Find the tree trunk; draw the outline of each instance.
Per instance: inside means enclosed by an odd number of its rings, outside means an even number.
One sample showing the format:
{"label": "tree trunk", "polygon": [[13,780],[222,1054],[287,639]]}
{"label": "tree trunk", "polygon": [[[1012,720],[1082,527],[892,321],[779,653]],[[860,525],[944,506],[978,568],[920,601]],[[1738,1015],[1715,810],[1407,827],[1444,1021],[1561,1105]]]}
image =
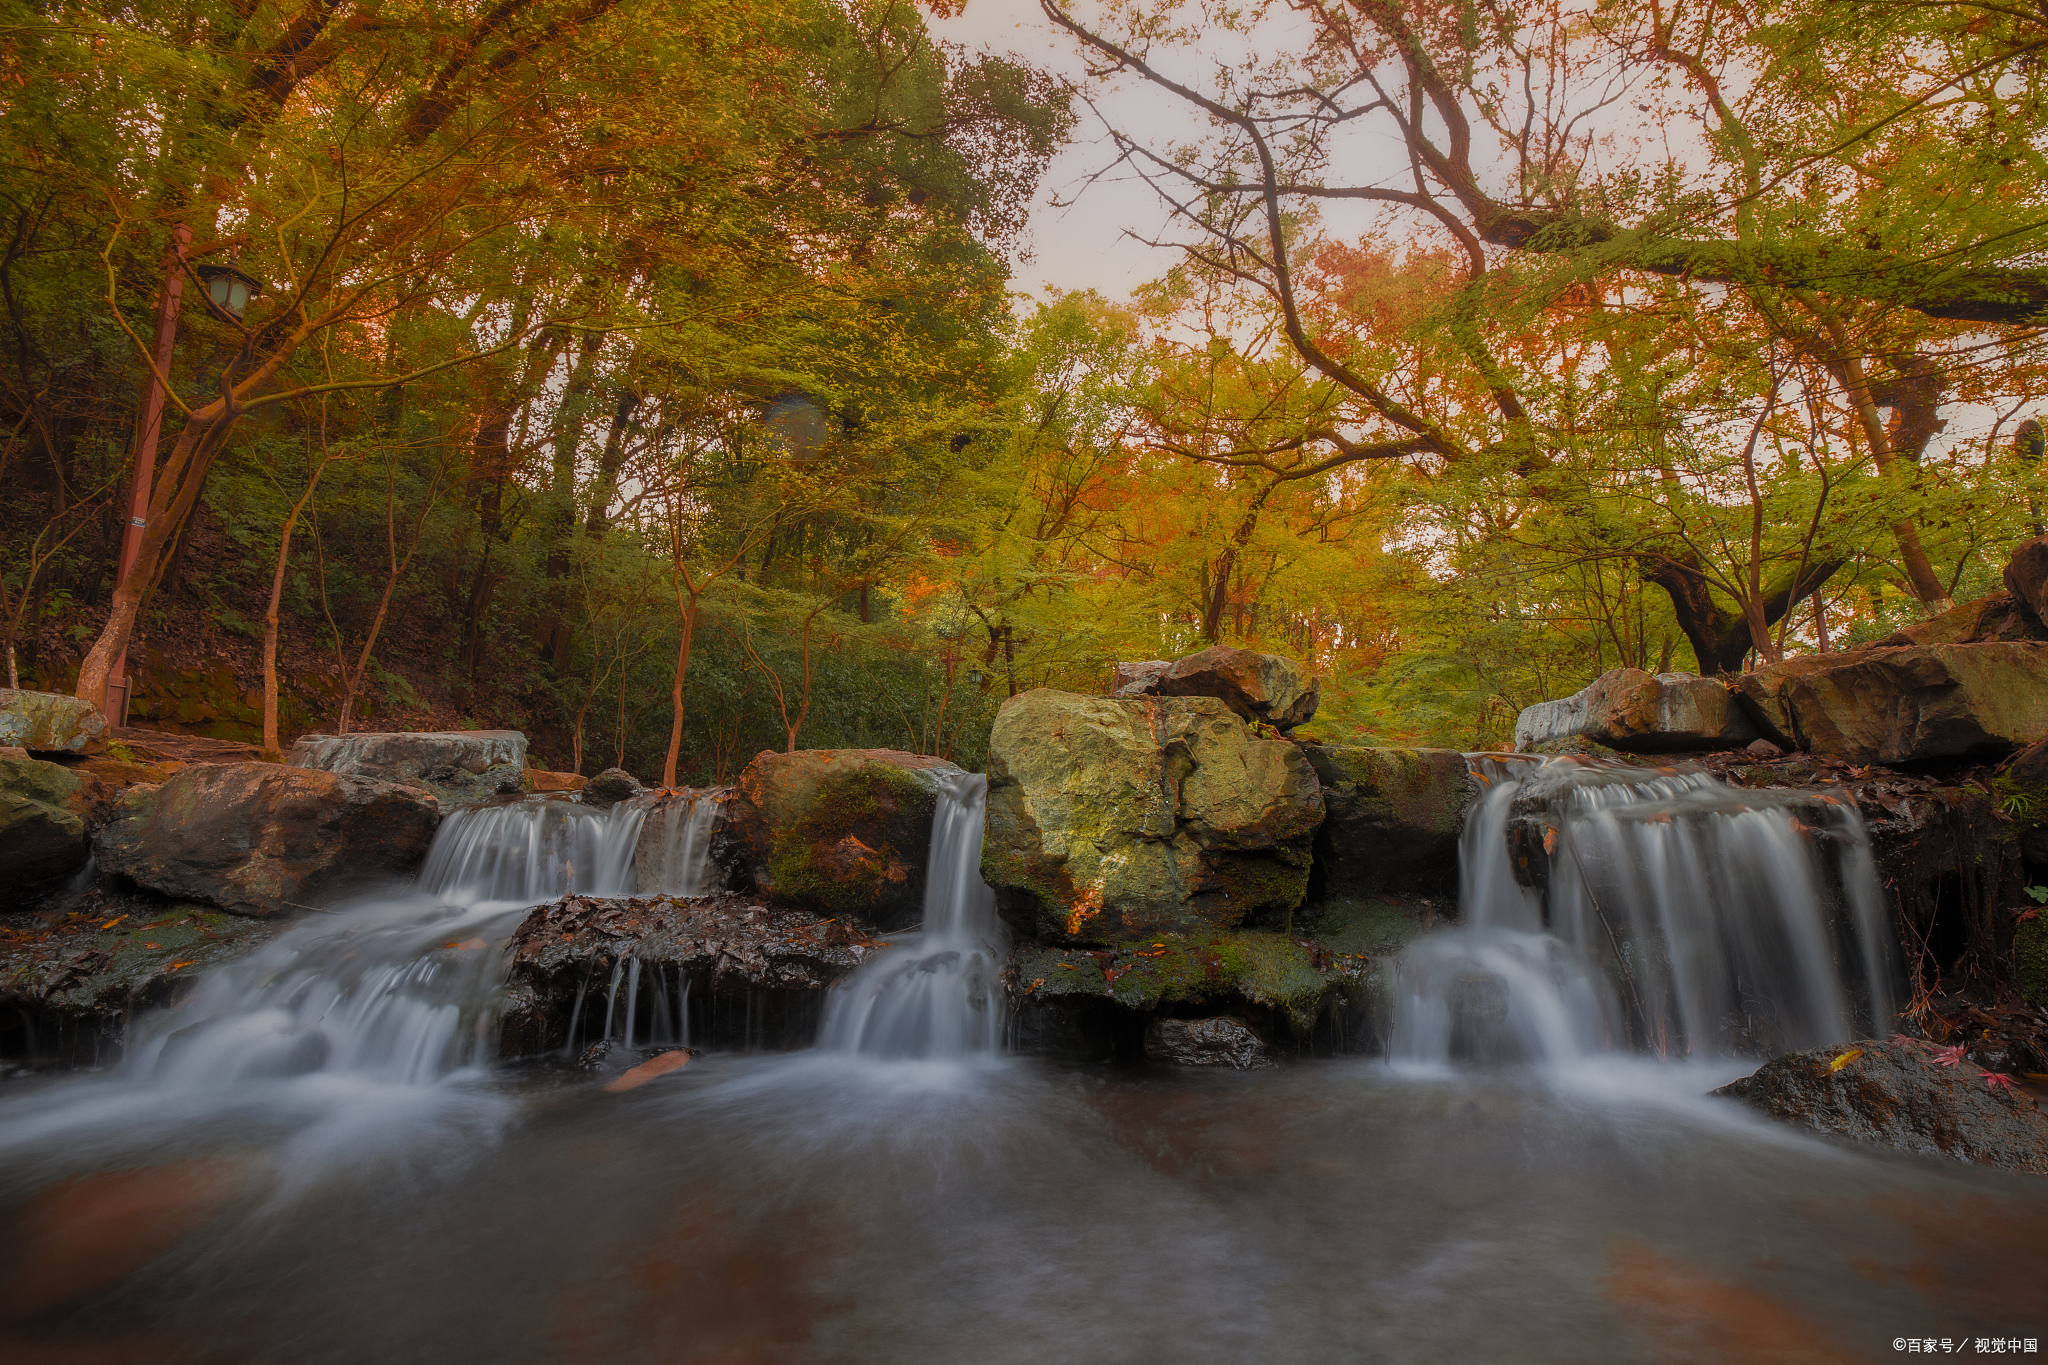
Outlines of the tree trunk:
{"label": "tree trunk", "polygon": [[297,519],[313,496],[326,463],[324,457],[311,476],[307,490],[291,509],[283,525],[266,613],[262,656],[263,728],[262,748],[267,757],[281,757],[281,746],[278,731],[278,691],[276,665],[282,587],[286,577],[291,540]]}
{"label": "tree trunk", "polygon": [[1762,620],[1761,628],[1753,627],[1748,603],[1742,612],[1728,612],[1714,598],[1711,582],[1695,565],[1666,554],[1644,555],[1640,561],[1642,578],[1664,589],[1670,596],[1677,622],[1693,647],[1701,676],[1739,673],[1755,642],[1752,631],[1758,628],[1768,641],[1768,627],[1823,585],[1846,561],[1831,558],[1809,563],[1795,585],[1789,573],[1777,582],[1765,585],[1753,603]]}

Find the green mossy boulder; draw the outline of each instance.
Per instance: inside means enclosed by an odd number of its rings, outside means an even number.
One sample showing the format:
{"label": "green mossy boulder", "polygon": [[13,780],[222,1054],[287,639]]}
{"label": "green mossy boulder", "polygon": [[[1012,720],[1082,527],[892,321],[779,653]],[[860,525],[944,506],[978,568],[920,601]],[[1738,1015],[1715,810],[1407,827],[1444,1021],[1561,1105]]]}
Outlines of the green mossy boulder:
{"label": "green mossy boulder", "polygon": [[1455,900],[1458,883],[1458,846],[1467,812],[1479,797],[1479,785],[1469,772],[1463,754],[1455,750],[1308,746],[1303,751],[1320,781],[1327,814],[1316,838],[1309,896],[1314,903],[1376,896],[1414,894]]}
{"label": "green mossy boulder", "polygon": [[0,903],[40,893],[51,882],[78,869],[89,855],[89,826],[103,790],[97,781],[59,764],[28,758],[0,757]]}
{"label": "green mossy boulder", "polygon": [[1306,894],[1315,834],[1324,817],[1324,796],[1300,748],[1284,740],[1257,738],[1221,699],[1206,697],[1102,697],[1039,689],[1010,698],[998,713],[990,740],[988,813],[981,869],[1006,920],[1025,938],[1068,943],[1110,943],[1152,933],[1198,933],[1287,920]]}
{"label": "green mossy boulder", "polygon": [[802,750],[791,753],[762,752],[746,767],[736,783],[714,851],[748,885],[775,904],[838,917],[887,933],[921,922],[928,853],[941,776],[962,771],[944,759],[889,750]]}

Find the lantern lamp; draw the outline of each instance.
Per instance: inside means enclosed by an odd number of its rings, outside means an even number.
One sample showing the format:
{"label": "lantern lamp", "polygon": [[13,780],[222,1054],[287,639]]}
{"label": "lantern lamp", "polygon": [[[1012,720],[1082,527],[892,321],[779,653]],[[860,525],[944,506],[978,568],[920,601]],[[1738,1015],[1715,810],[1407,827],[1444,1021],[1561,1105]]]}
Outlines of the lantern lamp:
{"label": "lantern lamp", "polygon": [[232,265],[220,264],[199,264],[194,269],[206,287],[209,301],[216,310],[237,321],[241,319],[250,297],[262,295],[263,287],[258,280]]}

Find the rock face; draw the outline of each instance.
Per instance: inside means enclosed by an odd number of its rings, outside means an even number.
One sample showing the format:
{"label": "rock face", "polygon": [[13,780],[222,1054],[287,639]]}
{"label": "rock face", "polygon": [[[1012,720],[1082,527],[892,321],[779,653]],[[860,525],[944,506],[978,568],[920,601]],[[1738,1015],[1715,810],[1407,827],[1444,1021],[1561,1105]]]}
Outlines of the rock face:
{"label": "rock face", "polygon": [[1171,666],[1171,661],[1156,660],[1152,661],[1119,662],[1114,665],[1110,690],[1114,696],[1156,695],[1160,680]]}
{"label": "rock face", "polygon": [[1741,748],[1757,737],[1757,729],[1721,683],[1687,674],[1651,674],[1639,669],[1625,668],[1608,671],[1572,697],[1525,707],[1516,722],[1515,745],[1518,752],[1579,737],[1628,752],[1660,752]]}
{"label": "rock face", "polygon": [[90,852],[88,822],[98,801],[99,785],[91,776],[82,776],[61,765],[29,758],[0,757],[0,903],[72,872],[84,863]]}
{"label": "rock face", "polygon": [[2012,591],[2003,591],[1960,604],[1944,613],[1906,627],[1864,648],[1883,648],[1919,645],[2048,640],[2048,630]]}
{"label": "rock face", "polygon": [[1840,654],[1804,656],[1761,668],[1741,678],[1742,697],[1767,738],[1788,748],[1799,748],[1861,764],[1895,764],[1947,759],[1994,758],[2048,735],[2048,642],[2009,642],[1864,649]]}
{"label": "rock face", "polygon": [[2048,537],[2034,537],[2021,541],[2015,548],[2003,572],[2005,588],[2032,613],[2037,622],[2048,622]]}
{"label": "rock face", "polygon": [[295,767],[401,783],[429,790],[442,805],[466,804],[520,791],[524,786],[526,739],[519,731],[493,730],[464,732],[361,733],[344,736],[308,735],[297,740],[287,760]]}
{"label": "rock face", "polygon": [[2014,935],[2015,984],[2023,998],[2038,1008],[2048,1009],[2048,915],[2039,914],[2021,923]]}
{"label": "rock face", "polygon": [[1159,677],[1153,691],[1164,697],[1212,697],[1223,701],[1231,711],[1247,722],[1266,722],[1284,731],[1312,719],[1319,703],[1320,683],[1288,659],[1234,647],[1214,646],[1174,662]]}
{"label": "rock face", "polygon": [[[511,939],[512,964],[501,1046],[507,1056],[534,1055],[568,1046],[573,1022],[579,1044],[602,1039],[609,1011],[615,1037],[624,1038],[627,1008],[634,1010],[636,1040],[739,1046],[802,1047],[813,1042],[829,986],[884,944],[837,920],[826,921],[802,912],[769,909],[740,896],[720,895],[706,899],[570,897],[533,909]],[[624,971],[615,997],[608,989],[614,966],[638,961],[638,972]]]}
{"label": "rock face", "polygon": [[726,807],[724,826],[714,848],[756,891],[778,904],[845,918],[884,932],[910,927],[921,920],[926,867],[940,776],[961,771],[946,760],[889,750],[802,750],[791,753],[762,752],[741,774]]}
{"label": "rock face", "polygon": [[440,817],[432,797],[397,783],[263,763],[188,766],[159,786],[129,788],[93,846],[101,869],[170,896],[200,901],[241,914],[267,916],[318,904],[370,884],[411,877],[425,856]]}
{"label": "rock face", "polygon": [[1990,1087],[1976,1066],[1939,1066],[1931,1046],[1863,1041],[1844,1048],[1828,1048],[1776,1058],[1752,1075],[1713,1092],[1743,1101],[1768,1114],[1827,1133],[1910,1152],[2048,1175],[2048,1119],[2028,1096]]}
{"label": "rock face", "polygon": [[1221,700],[1207,697],[1092,697],[1039,689],[1009,699],[997,715],[990,743],[988,816],[981,869],[1005,917],[1023,936],[1061,942],[1110,942],[1151,933],[1215,930],[1289,914],[1305,895],[1313,836],[1325,816],[1322,792],[1300,748],[1286,741],[1256,739]]}
{"label": "rock face", "polygon": [[1191,1067],[1225,1067],[1240,1070],[1274,1067],[1263,1042],[1242,1020],[1226,1017],[1203,1019],[1154,1018],[1147,1025],[1144,1046],[1146,1060],[1163,1065]]}
{"label": "rock face", "polygon": [[1109,952],[1021,943],[1013,949],[1006,975],[1014,1003],[1020,1010],[1104,1002],[1139,1016],[1161,1010],[1220,1009],[1261,1018],[1274,1029],[1300,1039],[1309,1036],[1333,995],[1345,992],[1367,969],[1364,956],[1339,957],[1285,934],[1262,931],[1160,936],[1118,943]]}
{"label": "rock face", "polygon": [[107,723],[101,711],[89,702],[58,694],[0,688],[0,746],[19,747],[34,753],[89,754],[104,751]]}
{"label": "rock face", "polygon": [[1309,896],[1315,902],[1388,893],[1456,897],[1458,846],[1466,814],[1481,792],[1461,753],[1452,750],[1306,746],[1302,749],[1319,779],[1327,813],[1315,841]]}

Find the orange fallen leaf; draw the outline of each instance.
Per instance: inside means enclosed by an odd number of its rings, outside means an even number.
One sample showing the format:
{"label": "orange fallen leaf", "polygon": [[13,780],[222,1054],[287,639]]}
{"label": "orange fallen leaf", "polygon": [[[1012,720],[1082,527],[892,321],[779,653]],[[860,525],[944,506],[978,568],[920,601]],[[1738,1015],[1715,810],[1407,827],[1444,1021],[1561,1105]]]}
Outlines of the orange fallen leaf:
{"label": "orange fallen leaf", "polygon": [[169,964],[166,971],[175,971],[186,966],[192,965],[194,960],[184,960]]}
{"label": "orange fallen leaf", "polygon": [[459,951],[469,951],[483,948],[487,946],[486,941],[478,936],[462,941],[450,941],[442,943],[440,947]]}
{"label": "orange fallen leaf", "polygon": [[156,950],[160,948],[160,944],[153,942],[144,942],[142,946],[148,949]]}
{"label": "orange fallen leaf", "polygon": [[100,924],[102,929],[108,929],[130,917],[129,915],[125,914]]}
{"label": "orange fallen leaf", "polygon": [[1829,1065],[1829,1071],[1834,1072],[1839,1071],[1864,1054],[1861,1049],[1852,1048],[1840,1053],[1832,1059]]}
{"label": "orange fallen leaf", "polygon": [[680,1049],[662,1054],[630,1069],[603,1087],[606,1092],[616,1093],[634,1089],[659,1076],[686,1066],[692,1058],[689,1051]]}

